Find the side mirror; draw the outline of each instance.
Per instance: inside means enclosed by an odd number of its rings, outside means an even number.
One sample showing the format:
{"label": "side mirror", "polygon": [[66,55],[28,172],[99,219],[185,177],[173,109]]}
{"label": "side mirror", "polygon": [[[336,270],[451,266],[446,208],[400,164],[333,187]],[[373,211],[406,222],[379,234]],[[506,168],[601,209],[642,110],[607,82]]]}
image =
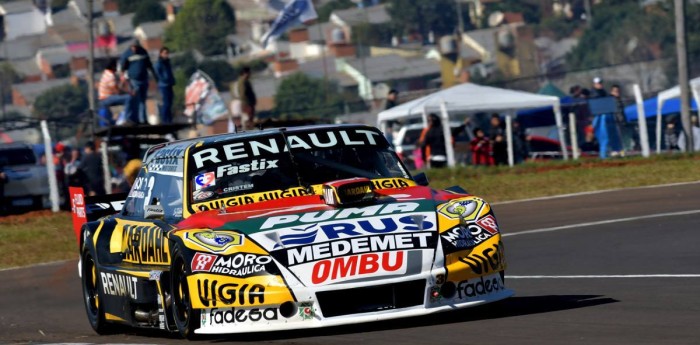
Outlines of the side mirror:
{"label": "side mirror", "polygon": [[427,186],[429,185],[429,181],[426,174],[422,172],[413,177],[413,179],[418,185],[423,186]]}
{"label": "side mirror", "polygon": [[162,206],[160,205],[147,205],[145,209],[145,213],[144,215],[145,219],[164,219],[164,211]]}
{"label": "side mirror", "polygon": [[147,219],[164,219],[164,211],[163,206],[159,204],[159,200],[157,198],[153,198],[149,206],[148,204],[145,208],[144,218]]}

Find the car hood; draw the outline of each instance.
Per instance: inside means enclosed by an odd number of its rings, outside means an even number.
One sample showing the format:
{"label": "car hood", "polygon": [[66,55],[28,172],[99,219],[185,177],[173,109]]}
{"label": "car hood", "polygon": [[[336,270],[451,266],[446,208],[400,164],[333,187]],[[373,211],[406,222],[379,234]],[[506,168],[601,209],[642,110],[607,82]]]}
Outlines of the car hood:
{"label": "car hood", "polygon": [[417,186],[408,188],[377,190],[376,202],[357,206],[337,207],[326,205],[320,196],[305,196],[288,198],[231,208],[224,213],[214,210],[196,214],[179,224],[181,228],[208,228],[221,231],[230,230],[245,234],[245,240],[253,242],[272,256],[281,268],[297,278],[301,284],[317,286],[342,282],[381,279],[392,276],[419,274],[431,269],[439,242],[437,208],[440,204],[460,195],[435,191],[426,187]]}

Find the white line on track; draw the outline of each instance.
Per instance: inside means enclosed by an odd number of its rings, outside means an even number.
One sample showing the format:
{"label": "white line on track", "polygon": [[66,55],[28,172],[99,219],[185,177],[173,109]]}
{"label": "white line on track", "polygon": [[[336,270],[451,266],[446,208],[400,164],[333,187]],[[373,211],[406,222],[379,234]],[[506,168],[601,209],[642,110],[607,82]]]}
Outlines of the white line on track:
{"label": "white line on track", "polygon": [[675,216],[678,216],[696,214],[700,213],[700,210],[692,210],[688,211],[684,211],[663,213],[646,215],[642,216],[622,218],[582,223],[566,225],[554,227],[521,231],[510,233],[502,234],[502,237],[508,237],[531,234],[551,232],[570,229],[600,225],[610,224],[647,219]]}
{"label": "white line on track", "polygon": [[23,266],[20,266],[5,268],[0,269],[0,272],[9,271],[28,268],[33,267],[37,267],[55,265],[64,263],[72,261],[77,261],[78,256],[76,252],[76,258],[74,259],[70,259],[54,261]]}
{"label": "white line on track", "polygon": [[648,274],[644,275],[550,275],[515,276],[506,275],[506,279],[593,279],[616,278],[700,278],[700,274]]}
{"label": "white line on track", "polygon": [[507,201],[497,202],[492,203],[492,205],[500,205],[518,203],[534,201],[538,201],[556,199],[572,197],[589,195],[598,194],[621,191],[626,190],[649,189],[689,185],[700,184],[700,181],[693,181],[691,182],[681,182],[675,183],[636,187],[620,188],[592,191],[564,194],[541,197]]}

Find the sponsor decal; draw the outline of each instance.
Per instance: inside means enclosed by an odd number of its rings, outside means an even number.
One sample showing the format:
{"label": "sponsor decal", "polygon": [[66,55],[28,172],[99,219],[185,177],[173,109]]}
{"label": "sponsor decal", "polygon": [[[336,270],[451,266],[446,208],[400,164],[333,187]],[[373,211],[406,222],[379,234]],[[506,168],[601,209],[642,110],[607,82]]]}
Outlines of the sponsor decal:
{"label": "sponsor decal", "polygon": [[214,262],[217,258],[217,255],[196,252],[191,263],[191,272],[209,272]]}
{"label": "sponsor decal", "polygon": [[197,279],[197,290],[199,302],[206,307],[213,307],[222,306],[222,307],[239,305],[239,306],[263,304],[265,301],[265,286],[261,284],[242,284],[224,281],[220,281],[215,279]]}
{"label": "sponsor decal", "polygon": [[72,205],[72,212],[79,218],[86,218],[85,207],[84,199],[83,194],[78,193],[74,193],[76,194],[73,194]]}
{"label": "sponsor decal", "polygon": [[155,159],[161,159],[166,161],[169,159],[176,159],[176,157],[183,156],[185,149],[188,145],[181,146],[176,146],[172,147],[170,146],[160,149],[153,153],[152,158]]}
{"label": "sponsor decal", "polygon": [[138,299],[137,285],[137,278],[115,273],[106,273],[102,272],[100,273],[103,290],[105,294],[114,296],[129,297],[134,300]]}
{"label": "sponsor decal", "polygon": [[398,178],[391,178],[389,179],[382,179],[372,180],[372,183],[375,189],[385,189],[404,188],[415,185],[414,182],[406,179]]}
{"label": "sponsor decal", "polygon": [[239,253],[232,255],[216,255],[200,253],[196,253],[193,258],[191,266],[192,272],[205,272],[228,275],[236,277],[248,277],[254,275],[258,275],[267,273],[272,274],[276,273],[276,267],[272,262],[272,257],[265,255],[261,255],[249,253]]}
{"label": "sponsor decal", "polygon": [[253,323],[261,321],[276,321],[279,317],[277,308],[256,308],[248,309],[232,308],[220,309],[215,308],[202,311],[202,327],[210,327],[243,323]]}
{"label": "sponsor decal", "polygon": [[[492,216],[487,216],[492,219],[481,223],[488,225],[489,229],[480,226],[475,224],[461,225],[444,232],[440,235],[445,253],[448,254],[462,250],[472,248],[490,238],[498,232],[493,230],[494,228],[489,226],[496,223]],[[477,220],[476,224],[480,224]]]}
{"label": "sponsor decal", "polygon": [[207,162],[217,164],[227,161],[233,161],[267,155],[272,155],[287,152],[288,148],[298,150],[308,150],[329,148],[341,146],[363,146],[370,145],[375,146],[384,142],[376,140],[382,136],[378,131],[361,129],[353,129],[351,130],[339,130],[323,132],[292,134],[286,136],[287,144],[284,136],[278,136],[225,144],[217,147],[208,147],[192,154],[192,158],[197,169],[204,167]]}
{"label": "sponsor decal", "polygon": [[310,320],[314,318],[315,314],[313,308],[313,304],[310,302],[302,302],[298,307],[298,314],[302,319],[303,320]]}
{"label": "sponsor decal", "polygon": [[388,234],[341,239],[312,245],[294,247],[275,251],[271,253],[276,259],[286,266],[291,266],[321,260],[334,258],[349,255],[413,249],[425,249],[434,248],[437,241],[437,237],[434,232],[430,231],[423,232]]}
{"label": "sponsor decal", "polygon": [[179,171],[179,169],[178,165],[174,164],[163,164],[161,159],[160,161],[159,159],[158,163],[152,162],[154,163],[149,163],[147,166],[147,170],[150,172],[175,172]]}
{"label": "sponsor decal", "polygon": [[496,274],[488,277],[482,277],[461,281],[457,285],[457,299],[475,299],[489,294],[498,292],[506,288],[501,280],[500,275]]}
{"label": "sponsor decal", "polygon": [[270,229],[282,225],[290,226],[293,225],[305,224],[358,217],[368,217],[378,215],[386,215],[400,213],[406,213],[414,211],[421,205],[415,202],[405,202],[403,203],[394,203],[375,205],[359,208],[347,208],[318,212],[312,212],[300,214],[295,214],[271,217],[267,218],[260,228],[261,230]]}
{"label": "sponsor decal", "polygon": [[223,193],[231,193],[239,191],[249,190],[254,188],[254,184],[250,183],[246,183],[238,185],[227,187],[223,189]]}
{"label": "sponsor decal", "polygon": [[193,198],[196,201],[201,201],[209,198],[213,196],[215,192],[211,191],[207,191],[199,190],[195,192]]}
{"label": "sponsor decal", "polygon": [[223,252],[234,246],[239,246],[243,245],[243,235],[229,231],[219,231],[203,230],[201,231],[189,231],[184,235],[185,239],[202,247],[216,253]]}
{"label": "sponsor decal", "polygon": [[301,245],[309,244],[326,240],[330,240],[376,234],[383,234],[401,231],[417,231],[433,229],[434,223],[425,220],[428,216],[420,215],[398,217],[395,216],[346,221],[347,222],[331,222],[320,225],[314,224],[304,228],[292,228],[293,233],[289,233],[279,236],[280,242],[274,247]]}
{"label": "sponsor decal", "polygon": [[406,271],[406,253],[403,251],[393,251],[395,252],[372,253],[342,257],[326,260],[319,261],[313,265],[311,277],[311,282],[316,285],[323,284],[332,283],[360,278],[370,275],[376,276],[385,275],[404,274]]}
{"label": "sponsor decal", "polygon": [[276,168],[279,168],[278,165],[279,160],[269,160],[263,159],[259,160],[255,159],[249,163],[236,165],[229,164],[217,167],[216,172],[216,177],[220,178],[224,176],[230,176],[245,173],[259,171]]}
{"label": "sponsor decal", "polygon": [[[195,207],[199,211],[205,211],[213,209],[220,209],[223,207],[227,207],[245,205],[253,203],[279,199],[289,197],[304,196],[313,194],[308,191],[305,187],[297,187],[289,189],[273,191],[233,197],[224,199],[219,199],[205,203],[199,204]],[[253,188],[252,184],[249,188]]]}
{"label": "sponsor decal", "polygon": [[205,188],[216,185],[216,177],[214,172],[206,172],[195,177],[195,190],[199,190]]}
{"label": "sponsor decal", "polygon": [[492,246],[482,250],[481,253],[471,252],[466,256],[459,257],[459,261],[468,265],[475,274],[486,274],[490,272],[494,272],[502,269],[505,264],[504,261],[503,245],[501,241]]}
{"label": "sponsor decal", "polygon": [[480,212],[479,212],[485,203],[483,200],[474,197],[470,197],[465,199],[459,199],[453,200],[438,208],[439,213],[450,219],[458,219],[473,220],[477,218]]}
{"label": "sponsor decal", "polygon": [[161,279],[160,278],[161,276],[163,271],[154,270],[149,272],[149,280],[153,281],[157,281]]}
{"label": "sponsor decal", "polygon": [[487,231],[492,235],[494,235],[499,232],[497,223],[495,218],[491,215],[488,215],[476,221],[476,222],[479,226]]}
{"label": "sponsor decal", "polygon": [[146,226],[127,224],[122,228],[122,240],[126,243],[123,243],[122,248],[126,248],[123,260],[125,262],[143,264],[169,264],[169,259],[168,240],[161,228],[157,226]]}

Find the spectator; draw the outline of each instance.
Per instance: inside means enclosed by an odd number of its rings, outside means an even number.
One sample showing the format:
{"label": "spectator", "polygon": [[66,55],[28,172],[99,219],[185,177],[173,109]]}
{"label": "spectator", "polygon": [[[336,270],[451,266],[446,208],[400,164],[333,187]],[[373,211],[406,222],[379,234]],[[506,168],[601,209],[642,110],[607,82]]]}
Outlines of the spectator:
{"label": "spectator", "polygon": [[85,178],[84,185],[86,195],[90,196],[101,195],[105,194],[103,169],[102,164],[102,159],[98,152],[96,152],[94,143],[90,141],[86,143],[84,150],[84,155],[83,159],[79,164],[79,169]]}
{"label": "spectator", "polygon": [[669,150],[679,150],[678,143],[678,134],[675,127],[675,121],[672,120],[667,123],[666,128],[664,135],[665,147]]}
{"label": "spectator", "polygon": [[155,68],[158,79],[158,85],[162,100],[160,112],[161,124],[168,124],[172,123],[172,106],[174,94],[173,91],[173,87],[175,83],[175,79],[172,70],[169,58],[169,50],[166,46],[160,49],[158,61],[157,59]]}
{"label": "spectator", "polygon": [[621,96],[621,89],[619,85],[613,84],[610,90],[610,96],[614,97],[616,101],[615,121],[618,132],[618,136],[620,139],[620,145],[622,152],[621,154],[624,155],[624,151],[629,151],[635,146],[634,143],[633,134],[634,130],[630,127],[626,119],[624,111],[625,106]]}
{"label": "spectator", "polygon": [[80,149],[76,148],[71,151],[71,155],[69,160],[66,164],[64,170],[67,180],[67,186],[81,186],[82,180],[79,168],[80,164]]}
{"label": "spectator", "polygon": [[394,89],[392,89],[388,92],[386,100],[385,109],[385,110],[390,109],[396,106],[397,105],[398,91]]}
{"label": "spectator", "polygon": [[513,141],[514,157],[515,163],[520,163],[526,160],[529,154],[529,147],[530,137],[527,133],[525,129],[522,128],[518,120],[514,120],[512,123]]}
{"label": "spectator", "polygon": [[240,75],[236,83],[235,91],[241,102],[241,109],[244,118],[243,121],[245,123],[249,122],[248,128],[254,127],[255,117],[255,109],[257,102],[256,95],[253,89],[250,81],[251,73],[251,69],[246,66],[242,70]]}
{"label": "spectator", "polygon": [[603,80],[599,77],[595,77],[593,80],[593,98],[598,98],[607,97],[608,95],[603,85]]}
{"label": "spectator", "polygon": [[493,141],[493,148],[492,146],[493,154],[493,160],[496,165],[508,165],[508,161],[507,142],[502,134],[497,134]]}
{"label": "spectator", "polygon": [[584,135],[584,140],[580,146],[581,152],[596,152],[599,146],[595,138],[594,131],[592,125],[590,125],[585,127],[583,131]]}
{"label": "spectator", "polygon": [[98,85],[98,95],[100,110],[100,115],[105,118],[106,124],[113,124],[112,114],[109,108],[116,105],[126,105],[130,98],[129,94],[122,93],[121,84],[116,74],[117,66],[117,59],[111,59],[103,72]]}
{"label": "spectator", "polygon": [[418,146],[422,148],[424,162],[428,162],[430,168],[438,168],[445,167],[447,163],[446,149],[442,125],[439,117],[435,114],[429,114],[428,119],[428,126],[423,131],[419,139]]}
{"label": "spectator", "polygon": [[6,212],[6,204],[4,192],[4,186],[7,181],[8,181],[8,177],[4,171],[4,167],[2,162],[0,162],[0,215],[4,215]]}
{"label": "spectator", "polygon": [[493,141],[494,141],[497,135],[505,135],[505,128],[504,124],[501,119],[499,114],[495,113],[491,115],[490,124],[489,139]]}
{"label": "spectator", "polygon": [[125,110],[127,119],[131,123],[147,123],[145,101],[146,103],[148,88],[148,70],[158,82],[158,79],[149,56],[145,49],[141,47],[138,43],[134,43],[130,47],[121,57],[120,63],[124,72],[124,76],[129,82],[131,96]]}
{"label": "spectator", "polygon": [[473,165],[477,166],[481,165],[486,166],[493,165],[493,160],[490,141],[486,137],[484,131],[478,127],[474,129],[474,138],[471,140],[470,145],[472,156],[472,161]]}

